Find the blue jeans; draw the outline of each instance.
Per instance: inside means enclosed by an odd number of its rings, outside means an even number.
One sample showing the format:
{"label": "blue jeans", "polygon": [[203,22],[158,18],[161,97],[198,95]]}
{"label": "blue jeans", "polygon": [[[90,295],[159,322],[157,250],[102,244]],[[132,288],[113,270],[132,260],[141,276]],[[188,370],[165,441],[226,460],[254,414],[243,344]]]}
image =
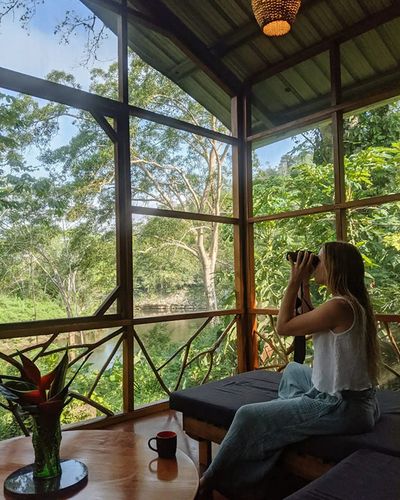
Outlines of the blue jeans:
{"label": "blue jeans", "polygon": [[232,499],[253,499],[264,498],[268,493],[265,489],[269,472],[278,459],[284,447],[292,443],[299,442],[310,436],[329,434],[355,434],[371,431],[379,417],[379,410],[374,389],[363,391],[346,391],[333,395],[320,392],[312,386],[311,377],[312,370],[307,366],[292,362],[286,367],[279,388],[278,399],[268,402],[245,405],[238,410],[215,458],[205,474],[210,479],[217,490]]}

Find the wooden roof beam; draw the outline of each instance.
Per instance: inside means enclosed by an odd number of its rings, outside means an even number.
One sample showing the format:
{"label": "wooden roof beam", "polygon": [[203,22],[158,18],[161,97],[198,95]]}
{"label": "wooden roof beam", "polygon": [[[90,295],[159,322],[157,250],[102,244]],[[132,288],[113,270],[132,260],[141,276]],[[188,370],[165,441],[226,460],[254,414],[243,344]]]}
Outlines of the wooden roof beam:
{"label": "wooden roof beam", "polygon": [[[247,140],[256,142],[271,138],[281,138],[289,132],[293,131],[297,132],[303,128],[326,120],[330,120],[334,112],[341,111],[345,113],[350,112],[356,112],[375,104],[398,97],[400,94],[400,89],[399,78],[395,78],[400,74],[400,65],[399,69],[385,74],[380,81],[376,91],[372,91],[367,86],[374,80],[358,83],[352,87],[344,89],[346,93],[356,89],[361,97],[352,98],[352,96],[335,105],[329,106],[321,110],[311,113],[305,110],[302,116],[287,115],[292,110],[286,110],[288,121],[277,125],[272,129],[261,131],[247,137]],[[368,93],[363,96],[363,92],[367,87]],[[386,81],[392,76],[393,81]],[[299,107],[295,109],[299,112]]]}
{"label": "wooden roof beam", "polygon": [[206,44],[204,44],[161,0],[135,0],[135,3],[140,5],[147,13],[151,13],[150,18],[159,19],[162,24],[168,32],[167,36],[201,69],[226,92],[231,96],[237,95],[241,91],[242,83],[237,76],[212,54]]}
{"label": "wooden roof beam", "polygon": [[114,0],[80,0],[85,6],[92,10],[96,6],[103,8],[120,15],[126,12],[127,17],[129,22],[137,23],[147,28],[167,36],[170,34],[170,30],[167,30],[165,26],[149,15],[129,6],[125,9],[123,5]]}
{"label": "wooden roof beam", "polygon": [[323,40],[288,57],[283,61],[272,66],[255,74],[246,81],[246,84],[253,85],[259,82],[275,75],[328,50],[335,44],[341,44],[366,32],[390,21],[400,16],[400,3],[396,3],[389,7],[362,20]]}
{"label": "wooden roof beam", "polygon": [[[400,76],[400,63],[397,67],[379,75],[374,77],[356,82],[350,86],[341,89],[341,92],[344,92],[346,96],[353,96],[351,100],[357,95],[363,95],[370,92],[374,94],[380,91],[386,92],[388,88],[397,88],[397,94],[400,94],[400,84],[398,83]],[[326,100],[326,96],[320,96],[310,101],[294,107],[285,109],[278,113],[269,113],[269,117],[274,121],[277,126],[282,125],[287,122],[301,119],[309,114],[311,109],[320,109]],[[340,104],[340,99],[336,102],[332,102],[331,105],[335,106]],[[285,116],[284,120],[279,118]],[[311,111],[313,115],[315,111]]]}

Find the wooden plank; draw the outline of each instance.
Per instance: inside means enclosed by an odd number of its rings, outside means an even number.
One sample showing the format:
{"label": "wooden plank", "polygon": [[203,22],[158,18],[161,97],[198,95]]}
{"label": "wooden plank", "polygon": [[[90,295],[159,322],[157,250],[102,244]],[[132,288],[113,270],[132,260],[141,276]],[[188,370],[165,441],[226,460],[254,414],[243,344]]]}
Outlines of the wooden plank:
{"label": "wooden plank", "polygon": [[136,408],[133,413],[135,419],[159,413],[164,411],[169,410],[169,400],[163,400],[151,403],[142,405]]}
{"label": "wooden plank", "polygon": [[[115,182],[116,188],[116,216],[117,238],[117,281],[120,288],[120,293],[118,299],[118,310],[125,319],[133,320],[133,289],[132,246],[131,190],[130,155],[130,136],[128,107],[129,99],[128,45],[128,33],[127,20],[126,16],[119,16],[118,21],[118,65],[119,99],[124,105],[124,111],[118,118],[116,122],[116,129],[118,140],[115,148],[116,168]],[[123,375],[122,379],[123,389],[123,406],[124,412],[131,413],[134,409],[134,343],[132,326],[125,326],[123,345]],[[122,0],[123,8],[127,7],[127,0]]]}
{"label": "wooden plank", "polygon": [[86,317],[36,321],[6,324],[0,325],[0,339],[27,337],[52,334],[56,332],[60,333],[84,330],[90,330],[110,328],[131,324],[132,320],[123,319],[119,314],[110,314],[101,318],[95,317]]}
{"label": "wooden plank", "polygon": [[244,310],[237,325],[238,372],[249,371],[253,366],[254,322],[255,318],[249,315],[249,309],[253,307],[254,297],[253,275],[254,271],[252,226],[248,224],[249,216],[252,212],[252,192],[251,173],[252,169],[251,156],[251,143],[246,143],[246,138],[251,122],[251,106],[248,93],[232,99],[232,131],[239,139],[239,145],[233,149],[232,163],[233,173],[233,202],[234,216],[239,219],[239,225],[234,227],[234,254],[235,276],[236,306]]}
{"label": "wooden plank", "polygon": [[191,437],[197,440],[206,440],[211,441],[220,444],[227,433],[227,429],[210,424],[192,417],[188,417],[183,414],[183,430]]}
{"label": "wooden plank", "polygon": [[325,205],[320,206],[288,211],[272,214],[255,216],[250,218],[249,222],[253,223],[257,223],[265,221],[270,221],[302,216],[323,213],[333,211],[335,210],[335,204]]}
{"label": "wooden plank", "polygon": [[239,219],[234,217],[216,216],[217,215],[189,212],[177,211],[155,208],[132,205],[132,212],[136,214],[165,217],[189,220],[197,220],[209,222],[213,222],[229,224],[239,224]]}
{"label": "wooden plank", "polygon": [[[400,314],[386,314],[376,313],[375,317],[377,321],[388,322],[388,323],[393,322],[400,323]],[[274,316],[278,315],[279,311],[279,309],[275,308],[258,308],[251,311],[255,314],[260,315],[270,315]]]}
{"label": "wooden plank", "polygon": [[94,118],[102,128],[107,135],[114,144],[116,143],[118,139],[116,133],[114,129],[109,123],[104,116],[101,115],[92,111],[91,113]]}
{"label": "wooden plank", "polygon": [[159,0],[136,0],[136,4],[141,5],[143,9],[152,14],[156,18],[161,19],[165,26],[173,27],[170,39],[201,69],[227,93],[232,97],[238,94],[241,88],[242,84],[235,74],[220,60],[214,57],[207,46],[184,24],[182,20],[173,13],[164,3]]}
{"label": "wooden plank", "polygon": [[204,440],[200,440],[199,443],[198,451],[199,455],[199,468],[201,473],[205,472],[211,463],[212,459],[212,445],[211,441]]}
{"label": "wooden plank", "polygon": [[103,316],[106,312],[116,300],[119,294],[120,288],[118,285],[106,298],[101,305],[96,311],[93,316]]}
{"label": "wooden plank", "polygon": [[271,315],[273,316],[278,315],[279,311],[279,309],[277,308],[256,308],[252,310],[253,313],[259,315]]}
{"label": "wooden plank", "polygon": [[133,24],[138,24],[166,36],[170,35],[170,30],[167,29],[163,23],[159,22],[157,17],[147,15],[147,14],[139,11],[129,6],[124,6],[123,3],[112,0],[81,0],[89,9],[94,10],[96,6],[99,6],[122,16],[126,16],[128,21]]}
{"label": "wooden plank", "polygon": [[31,337],[32,336],[53,334],[54,332],[61,333],[76,331],[81,331],[110,328],[122,326],[128,326],[181,320],[222,316],[240,314],[241,309],[229,309],[231,310],[205,311],[166,315],[123,319],[120,314],[114,314],[106,315],[100,318],[95,316],[76,318],[57,319],[5,324],[0,325],[0,339]]}
{"label": "wooden plank", "polygon": [[43,99],[48,100],[96,113],[99,113],[105,116],[114,117],[118,115],[122,110],[122,106],[119,102],[87,92],[43,79],[27,75],[4,68],[0,68],[0,87],[17,92],[19,92]]}
{"label": "wooden plank", "polygon": [[270,129],[246,137],[248,141],[258,142],[264,140],[271,142],[276,138],[276,140],[292,131],[308,128],[314,125],[331,119],[331,115],[336,112],[341,111],[345,113],[362,109],[378,102],[394,98],[400,94],[400,82],[397,80],[389,85],[379,89],[375,92],[369,92],[360,98],[344,101],[334,106],[331,106],[317,112],[311,114],[288,122]]}
{"label": "wooden plank", "polygon": [[330,49],[330,69],[331,91],[331,105],[334,106],[341,102],[341,60],[340,47],[336,42]]}
{"label": "wooden plank", "polygon": [[[53,101],[90,112],[96,119],[101,116],[116,117],[126,109],[121,102],[103,97],[70,87],[0,67],[0,87],[47,100]],[[147,110],[134,106],[129,105],[128,108],[131,115],[181,130],[189,132],[230,144],[235,144],[237,139],[228,135],[216,132],[203,127],[199,127],[188,122],[169,117]],[[114,141],[115,137],[112,127],[110,125],[111,130],[107,130],[110,139]]]}
{"label": "wooden plank", "polygon": [[262,215],[249,218],[249,223],[257,223],[267,221],[278,220],[288,218],[297,217],[328,212],[333,212],[337,210],[356,208],[366,208],[387,203],[391,203],[400,201],[400,193],[395,193],[393,194],[376,196],[374,197],[347,201],[330,205],[325,205],[290,211],[267,215]]}
{"label": "wooden plank", "polygon": [[287,471],[296,476],[311,481],[316,479],[330,470],[335,464],[326,462],[316,457],[309,455],[302,455],[290,450],[285,450],[282,455],[280,462]]}
{"label": "wooden plank", "polygon": [[357,200],[352,200],[339,204],[337,204],[336,208],[360,208],[396,202],[400,201],[400,193],[394,193],[394,194],[375,196],[376,197],[365,198]]}
{"label": "wooden plank", "polygon": [[400,16],[400,6],[398,2],[372,15],[371,15],[352,25],[308,47],[303,48],[298,52],[286,58],[282,61],[251,76],[244,84],[253,85],[259,82],[284,71],[294,66],[330,49],[333,44],[341,44],[362,34]]}
{"label": "wooden plank", "polygon": [[[325,462],[319,458],[308,455],[303,455],[291,450],[285,450],[280,460],[282,466],[293,474],[308,480],[313,480],[319,477],[330,469],[334,464]],[[194,418],[183,415],[183,430],[192,438],[199,441],[200,446],[206,447],[206,450],[210,448],[210,442],[221,443],[227,433],[227,429],[222,428]],[[200,460],[207,461],[207,450],[202,457],[199,448],[199,456],[200,466],[206,465]]]}
{"label": "wooden plank", "polygon": [[169,400],[163,400],[141,406],[132,412],[126,412],[107,417],[103,416],[80,422],[71,424],[63,425],[62,429],[67,431],[71,430],[88,429],[98,429],[107,428],[120,423],[128,421],[133,421],[140,418],[156,414],[165,411],[169,409]]}
{"label": "wooden plank", "polygon": [[237,144],[237,137],[232,136],[211,130],[182,120],[157,113],[153,111],[147,110],[131,105],[129,105],[129,111],[130,115],[138,118],[147,120],[177,129],[219,141],[225,143],[234,145]]}
{"label": "wooden plank", "polygon": [[202,311],[186,313],[176,314],[172,314],[157,316],[137,317],[132,320],[133,325],[149,324],[163,322],[185,320],[210,317],[215,317],[231,315],[241,314],[241,309],[228,309],[230,310],[206,311]]}
{"label": "wooden plank", "polygon": [[400,323],[400,314],[376,314],[375,316],[377,321],[387,322],[388,323],[393,322]]}
{"label": "wooden plank", "polygon": [[[343,138],[343,112],[337,111],[332,114],[332,138],[333,154],[334,176],[335,198],[335,204],[346,202],[345,187],[344,149]],[[331,105],[336,107],[341,101],[341,65],[340,46],[336,43],[330,50],[331,95]],[[335,211],[336,233],[337,240],[345,241],[347,229],[346,220],[346,209],[339,209]]]}

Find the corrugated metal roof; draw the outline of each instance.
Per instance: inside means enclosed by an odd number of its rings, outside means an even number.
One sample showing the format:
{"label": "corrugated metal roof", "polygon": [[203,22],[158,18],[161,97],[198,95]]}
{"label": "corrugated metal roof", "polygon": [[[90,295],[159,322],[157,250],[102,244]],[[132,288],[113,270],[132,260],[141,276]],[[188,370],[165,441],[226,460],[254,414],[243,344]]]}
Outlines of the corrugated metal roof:
{"label": "corrugated metal roof", "polygon": [[[302,5],[292,31],[286,36],[274,39],[263,35],[254,18],[251,7],[251,0],[161,0],[208,49],[210,54],[220,61],[243,83],[259,73],[268,70],[318,43],[330,38],[364,20],[373,17],[398,2],[389,0],[303,0]],[[253,120],[254,132],[319,110],[329,104],[330,94],[330,75],[329,54],[325,51],[295,65],[276,75],[269,74],[263,81],[254,85]],[[188,56],[165,37],[137,25],[130,30],[130,45],[144,60],[167,76],[214,114],[226,125],[230,125],[230,97],[203,71],[194,65]],[[398,78],[400,46],[400,17],[341,44],[342,68],[342,80],[345,95],[350,95],[363,83],[369,91],[382,82]],[[149,14],[151,1],[148,9],[144,0],[129,0],[129,5],[138,10],[144,9]]]}

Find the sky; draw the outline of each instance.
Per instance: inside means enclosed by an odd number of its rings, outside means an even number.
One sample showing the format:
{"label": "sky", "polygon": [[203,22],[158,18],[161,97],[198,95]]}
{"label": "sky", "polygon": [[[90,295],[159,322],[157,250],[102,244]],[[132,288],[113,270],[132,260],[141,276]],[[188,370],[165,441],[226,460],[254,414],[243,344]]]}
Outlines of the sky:
{"label": "sky", "polygon": [[279,165],[281,157],[288,152],[293,148],[294,144],[293,140],[290,138],[285,139],[263,147],[256,150],[256,154],[260,161],[261,168],[269,167],[270,168],[277,168]]}
{"label": "sky", "polygon": [[64,18],[67,10],[76,12],[84,17],[91,12],[78,0],[45,0],[44,4],[39,6],[27,29],[21,27],[18,15],[9,15],[5,17],[0,25],[0,46],[8,50],[0,50],[0,66],[34,76],[44,77],[53,69],[62,70],[72,73],[84,90],[89,89],[90,79],[90,70],[93,66],[106,68],[117,59],[117,37],[109,30],[108,37],[102,44],[98,52],[98,61],[88,65],[82,65],[84,54],[83,48],[86,38],[83,30],[70,37],[69,45],[60,44],[60,34],[54,34],[54,29]]}

